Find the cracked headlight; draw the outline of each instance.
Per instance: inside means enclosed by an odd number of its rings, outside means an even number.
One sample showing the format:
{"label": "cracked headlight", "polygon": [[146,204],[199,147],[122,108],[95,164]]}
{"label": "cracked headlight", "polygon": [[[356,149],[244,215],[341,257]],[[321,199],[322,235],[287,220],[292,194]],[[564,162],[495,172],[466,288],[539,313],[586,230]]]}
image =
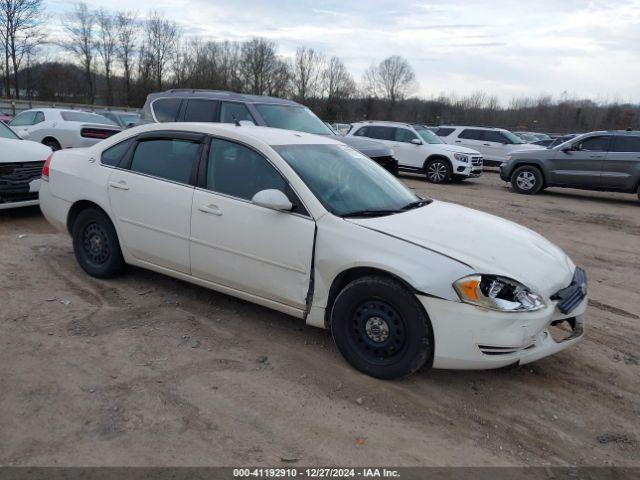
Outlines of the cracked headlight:
{"label": "cracked headlight", "polygon": [[469,162],[469,158],[468,155],[459,153],[454,153],[454,158],[459,161],[464,163],[468,163]]}
{"label": "cracked headlight", "polygon": [[545,304],[542,297],[517,281],[500,276],[484,275],[471,275],[454,282],[453,286],[462,302],[494,310],[511,312],[520,311],[533,311],[544,308]]}

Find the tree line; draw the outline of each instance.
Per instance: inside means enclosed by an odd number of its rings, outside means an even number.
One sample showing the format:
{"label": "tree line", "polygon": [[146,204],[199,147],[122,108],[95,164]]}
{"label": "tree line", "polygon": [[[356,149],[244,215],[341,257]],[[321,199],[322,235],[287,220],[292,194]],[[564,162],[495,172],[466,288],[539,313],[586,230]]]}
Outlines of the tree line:
{"label": "tree line", "polygon": [[[415,72],[407,60],[396,54],[367,69],[358,82],[338,56],[328,57],[316,49],[300,45],[292,59],[279,55],[277,43],[264,38],[254,38],[243,42],[213,41],[185,35],[178,24],[155,10],[143,16],[133,11],[110,11],[90,8],[84,3],[77,3],[72,11],[58,19],[47,16],[41,0],[0,0],[0,42],[4,55],[0,68],[3,96],[10,98],[140,107],[150,92],[171,88],[219,89],[245,93],[292,98],[308,106],[326,120],[348,122],[365,119],[382,119],[424,123],[432,125],[450,123],[498,126],[557,132],[639,127],[640,106],[611,102],[604,104],[563,95],[557,99],[549,96],[515,99],[503,106],[496,97],[479,92],[466,96],[442,95],[426,98],[417,98],[418,83]],[[62,37],[47,37],[47,23],[60,21]],[[52,52],[64,52],[64,61],[50,58]]]}

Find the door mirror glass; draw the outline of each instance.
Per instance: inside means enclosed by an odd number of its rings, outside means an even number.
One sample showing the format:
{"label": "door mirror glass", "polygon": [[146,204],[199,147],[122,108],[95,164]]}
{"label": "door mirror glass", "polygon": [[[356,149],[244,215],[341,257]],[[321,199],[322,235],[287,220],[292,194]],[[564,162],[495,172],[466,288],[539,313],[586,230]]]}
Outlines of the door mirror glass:
{"label": "door mirror glass", "polygon": [[422,145],[422,141],[418,140],[420,139],[415,138],[411,140],[411,143],[415,145]]}
{"label": "door mirror glass", "polygon": [[268,189],[257,192],[252,199],[252,203],[269,209],[285,211],[292,211],[293,206],[285,194],[279,190],[273,189]]}

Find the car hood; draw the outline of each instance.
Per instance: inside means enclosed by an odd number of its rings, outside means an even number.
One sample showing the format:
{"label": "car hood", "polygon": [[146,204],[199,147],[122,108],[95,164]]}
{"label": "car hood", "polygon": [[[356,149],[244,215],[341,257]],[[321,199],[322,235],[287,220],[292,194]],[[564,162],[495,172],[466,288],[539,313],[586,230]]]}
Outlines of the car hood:
{"label": "car hood", "polygon": [[489,214],[446,202],[434,201],[429,205],[399,214],[373,218],[352,218],[347,220],[361,226],[413,243],[451,258],[465,264],[479,273],[502,275],[516,280],[548,297],[570,284],[575,267],[569,258],[561,249],[531,230],[512,222]]}
{"label": "car hood", "polygon": [[369,157],[375,157],[392,156],[392,149],[380,142],[360,137],[346,136],[334,136],[335,139],[352,147]]}
{"label": "car hood", "polygon": [[479,151],[469,148],[455,145],[445,144],[429,144],[428,147],[437,148],[450,152],[455,153],[460,153],[478,156],[481,155]]}
{"label": "car hood", "polygon": [[520,151],[542,150],[546,149],[547,148],[539,145],[532,144],[526,143],[528,144],[517,145],[517,148],[514,148],[511,153],[516,153]]}
{"label": "car hood", "polygon": [[0,163],[26,162],[37,161],[44,161],[51,153],[51,148],[36,142],[27,140],[21,140],[0,138],[0,149],[3,153],[0,157]]}

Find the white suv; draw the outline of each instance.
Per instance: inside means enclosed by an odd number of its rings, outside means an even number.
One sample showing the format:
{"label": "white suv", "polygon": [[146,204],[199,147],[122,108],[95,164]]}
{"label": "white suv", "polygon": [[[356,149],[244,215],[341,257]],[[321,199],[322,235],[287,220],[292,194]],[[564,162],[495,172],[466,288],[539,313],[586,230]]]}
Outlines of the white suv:
{"label": "white suv", "polygon": [[429,181],[433,183],[444,183],[451,180],[463,180],[470,177],[479,177],[482,172],[483,159],[478,151],[468,148],[448,145],[430,130],[422,125],[391,122],[369,122],[354,123],[347,136],[358,136],[372,138],[387,144],[393,148],[397,160],[399,170],[415,173],[424,173]]}
{"label": "white suv", "polygon": [[497,128],[469,126],[458,126],[446,125],[438,128],[435,134],[443,139],[447,143],[453,145],[458,145],[474,149],[478,151],[482,154],[484,160],[484,164],[488,166],[498,166],[507,160],[508,155],[517,150],[522,150],[543,149],[544,147],[527,143],[523,140],[508,130]]}

